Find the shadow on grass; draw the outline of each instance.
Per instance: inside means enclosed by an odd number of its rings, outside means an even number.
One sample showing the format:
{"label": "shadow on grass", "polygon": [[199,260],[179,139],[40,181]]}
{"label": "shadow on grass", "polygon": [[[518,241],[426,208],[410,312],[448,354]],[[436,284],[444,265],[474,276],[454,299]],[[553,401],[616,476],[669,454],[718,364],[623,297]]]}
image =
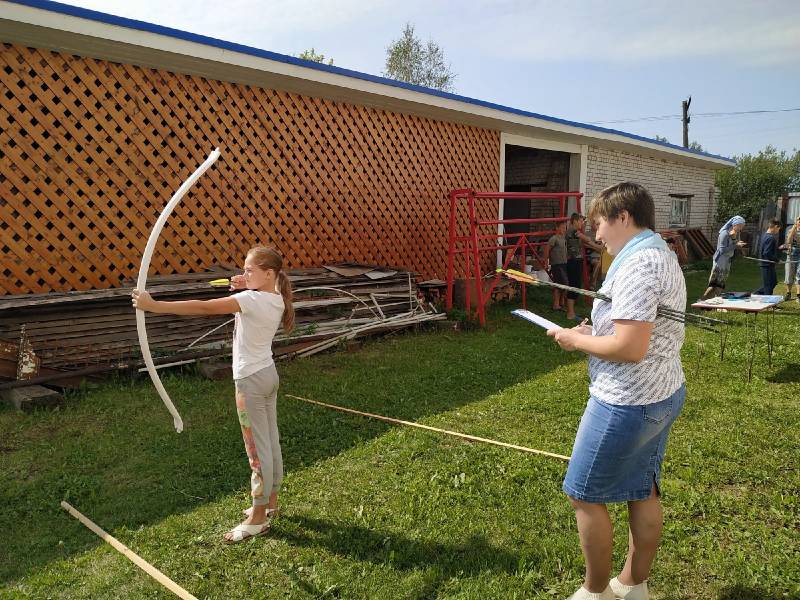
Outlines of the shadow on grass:
{"label": "shadow on grass", "polygon": [[[0,549],[0,582],[17,579],[55,561],[81,553],[102,543],[58,507],[63,498],[112,534],[120,528],[136,529],[234,494],[245,496],[250,476],[232,401],[233,387],[230,382],[208,382],[195,377],[168,377],[166,384],[187,425],[179,436],[148,382],[119,381],[70,401],[64,411],[28,415],[0,414],[0,436],[5,450],[0,455],[0,529],[5,537]],[[371,343],[357,353],[333,353],[279,365],[282,394],[294,394],[398,418],[415,421],[480,400],[507,387],[583,358],[561,352],[537,329],[509,317],[491,324],[491,330],[457,334],[404,335]],[[392,426],[314,407],[283,397],[279,398],[279,418],[286,473],[336,455],[384,433]]]}
{"label": "shadow on grass", "polygon": [[401,571],[426,570],[424,587],[414,595],[418,598],[436,598],[438,588],[453,577],[471,577],[486,572],[514,574],[519,568],[521,556],[506,549],[491,545],[484,536],[472,536],[457,544],[440,543],[430,540],[411,539],[386,531],[370,529],[356,525],[346,525],[304,516],[284,517],[280,527],[273,530],[273,536],[293,545],[312,548],[321,548],[330,553],[357,561],[389,566],[393,569]]}
{"label": "shadow on grass", "polygon": [[787,595],[781,592],[774,592],[754,587],[737,585],[733,587],[724,589],[719,596],[717,600],[796,600],[800,599],[800,595],[796,593],[790,593]]}
{"label": "shadow on grass", "polygon": [[767,381],[774,383],[793,383],[800,382],[800,365],[796,364],[785,365],[781,370],[774,373],[767,378]]}

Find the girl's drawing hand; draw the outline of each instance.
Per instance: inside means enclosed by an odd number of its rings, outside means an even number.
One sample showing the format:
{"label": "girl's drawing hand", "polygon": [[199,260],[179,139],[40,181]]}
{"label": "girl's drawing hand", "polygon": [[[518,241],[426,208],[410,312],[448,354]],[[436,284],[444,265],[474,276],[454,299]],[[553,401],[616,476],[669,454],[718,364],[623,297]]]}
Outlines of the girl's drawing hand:
{"label": "girl's drawing hand", "polygon": [[230,278],[230,290],[232,291],[237,290],[246,289],[246,283],[244,275],[236,275]]}

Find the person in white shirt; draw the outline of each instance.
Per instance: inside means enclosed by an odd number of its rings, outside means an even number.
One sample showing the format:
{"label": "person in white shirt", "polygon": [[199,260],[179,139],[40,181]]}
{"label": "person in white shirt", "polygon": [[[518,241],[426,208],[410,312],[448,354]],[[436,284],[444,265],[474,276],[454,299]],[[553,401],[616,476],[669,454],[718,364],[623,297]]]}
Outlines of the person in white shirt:
{"label": "person in white shirt", "polygon": [[244,511],[247,519],[224,535],[224,543],[235,543],[267,533],[270,523],[270,518],[278,513],[278,493],[283,475],[283,467],[277,422],[277,395],[279,380],[272,354],[272,342],[279,325],[288,333],[292,330],[294,322],[291,284],[283,268],[283,257],[272,248],[258,246],[250,250],[246,256],[243,274],[231,278],[231,290],[243,290],[228,297],[210,300],[156,301],[145,291],[133,290],[133,307],[155,313],[185,315],[212,315],[235,314],[233,346],[233,376],[236,388],[236,408],[251,469],[251,485],[252,507]]}

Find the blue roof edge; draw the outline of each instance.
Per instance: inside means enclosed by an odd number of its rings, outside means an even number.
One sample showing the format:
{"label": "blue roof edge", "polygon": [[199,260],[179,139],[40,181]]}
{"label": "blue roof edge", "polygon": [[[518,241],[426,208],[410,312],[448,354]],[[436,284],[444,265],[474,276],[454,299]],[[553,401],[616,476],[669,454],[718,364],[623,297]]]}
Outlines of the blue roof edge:
{"label": "blue roof edge", "polygon": [[6,0],[10,2],[34,8],[170,37],[276,61],[404,89],[492,109],[499,111],[593,131],[618,135],[631,139],[651,143],[703,157],[726,161],[735,166],[736,161],[728,157],[691,149],[626,132],[554,117],[455,94],[331,65],[310,61],[249,46],[146,22],[113,15],[49,0]]}

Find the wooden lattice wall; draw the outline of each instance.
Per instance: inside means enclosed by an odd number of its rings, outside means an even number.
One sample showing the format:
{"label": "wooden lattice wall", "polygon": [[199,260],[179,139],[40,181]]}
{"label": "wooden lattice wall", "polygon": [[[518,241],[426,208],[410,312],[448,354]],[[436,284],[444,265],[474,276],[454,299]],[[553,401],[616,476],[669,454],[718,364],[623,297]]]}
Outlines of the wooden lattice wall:
{"label": "wooden lattice wall", "polygon": [[[312,266],[342,260],[400,266],[443,279],[446,265],[448,220],[447,192],[456,187],[497,190],[499,175],[499,132],[272,90],[6,44],[0,47],[0,231],[2,235],[0,294],[112,288],[135,275],[149,231],[170,196],[216,145],[223,155],[171,215],[152,262],[151,273],[187,273],[219,263],[239,264],[246,249],[255,243],[275,244],[285,255],[291,267]],[[482,205],[482,218],[496,216],[496,206]]]}

